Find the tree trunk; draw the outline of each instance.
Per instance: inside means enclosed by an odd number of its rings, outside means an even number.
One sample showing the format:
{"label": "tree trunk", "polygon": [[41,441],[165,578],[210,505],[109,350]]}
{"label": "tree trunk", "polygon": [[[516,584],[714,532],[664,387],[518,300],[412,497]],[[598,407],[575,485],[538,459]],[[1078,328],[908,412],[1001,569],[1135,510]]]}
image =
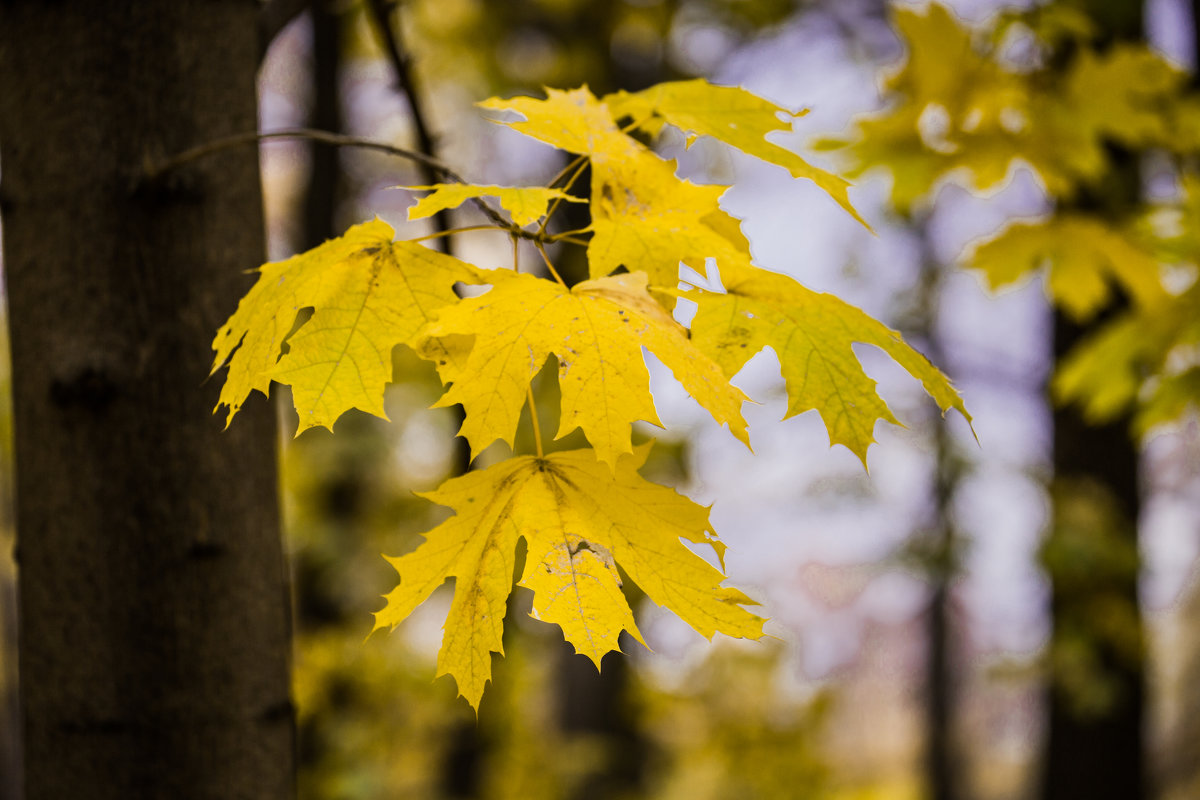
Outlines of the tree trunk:
{"label": "tree trunk", "polygon": [[[341,94],[340,90],[341,68],[341,40],[344,35],[340,11],[333,8],[328,0],[311,0],[308,10],[312,32],[312,103],[309,116],[309,127],[336,133],[342,133]],[[343,184],[338,149],[312,141],[309,145],[310,171],[304,198],[302,241],[298,251],[306,251],[344,233],[344,228],[340,229],[336,217]]]}
{"label": "tree trunk", "polygon": [[[1048,690],[1048,733],[1042,779],[1043,800],[1087,797],[1091,800],[1135,800],[1154,796],[1148,787],[1143,736],[1146,716],[1144,662],[1140,611],[1137,524],[1139,508],[1138,454],[1127,417],[1100,427],[1085,422],[1078,406],[1058,407],[1053,414],[1054,522],[1043,551],[1051,580],[1051,678]],[[1111,170],[1099,187],[1083,192],[1075,207],[1117,221],[1139,200],[1140,187],[1136,158],[1113,147]],[[1083,4],[1093,16],[1106,43],[1142,39],[1142,3],[1129,0],[1089,0]],[[1054,355],[1059,360],[1100,323],[1079,325],[1058,310],[1055,317]]]}
{"label": "tree trunk", "polygon": [[249,403],[226,433],[212,412],[222,378],[207,381],[212,336],[250,284],[243,271],[261,262],[263,249],[259,177],[254,150],[229,151],[179,168],[151,184],[139,178],[147,165],[197,143],[256,127],[257,4],[251,0],[145,0],[139,3],[0,0],[0,145],[2,149],[5,263],[12,335],[25,782],[28,800],[72,798],[205,798],[270,800],[293,795],[294,732],[288,680],[290,621],[279,528],[273,413],[262,399]]}
{"label": "tree trunk", "polygon": [[[917,543],[930,588],[930,595],[926,612],[926,648],[924,713],[926,730],[924,765],[929,800],[959,800],[962,776],[954,735],[958,701],[958,671],[954,662],[955,643],[953,586],[959,570],[958,537],[950,511],[961,477],[951,433],[944,419],[938,416],[931,420],[932,482],[930,489],[931,510],[926,531]],[[913,311],[912,330],[905,333],[916,337],[927,357],[936,365],[948,362],[938,332],[939,304],[942,298],[944,267],[938,262],[931,243],[928,218],[913,220],[913,231],[919,242],[923,262]]]}

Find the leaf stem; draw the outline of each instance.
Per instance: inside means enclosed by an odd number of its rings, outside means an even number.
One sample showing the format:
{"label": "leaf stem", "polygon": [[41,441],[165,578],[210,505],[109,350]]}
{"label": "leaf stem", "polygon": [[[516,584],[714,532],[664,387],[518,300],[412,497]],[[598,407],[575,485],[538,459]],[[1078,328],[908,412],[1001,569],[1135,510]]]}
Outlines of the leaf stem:
{"label": "leaf stem", "polygon": [[544,452],[537,407],[532,389],[532,385],[527,385],[527,397],[530,413],[535,444],[536,452],[539,459],[544,458]]}
{"label": "leaf stem", "polygon": [[504,233],[514,240],[519,240],[523,239],[535,242],[551,242],[566,241],[579,245],[587,245],[585,241],[568,237],[569,233],[578,233],[578,231],[549,237],[506,224],[502,227],[490,224],[480,224],[482,225],[464,226],[436,232],[407,240],[417,242],[460,233],[473,232],[483,232]]}
{"label": "leaf stem", "polygon": [[562,241],[571,241],[574,243],[585,243],[576,237],[580,234],[583,234],[591,232],[586,228],[560,232],[552,235],[542,237],[543,241],[550,243]]}
{"label": "leaf stem", "polygon": [[482,231],[489,231],[494,232],[498,229],[491,225],[474,225],[441,230],[436,232],[407,240],[413,242],[419,242],[448,236],[460,233]]}
{"label": "leaf stem", "polygon": [[544,243],[538,239],[533,239],[535,244],[553,278],[564,288],[570,289],[554,267],[545,249]]}
{"label": "leaf stem", "polygon": [[564,179],[570,172],[578,167],[582,161],[586,161],[588,156],[580,155],[571,161],[551,179],[547,186],[553,188],[559,181]]}
{"label": "leaf stem", "polygon": [[[589,163],[586,157],[580,156],[572,162],[550,182],[551,187],[574,167],[574,171],[561,189],[567,193]],[[543,236],[550,219],[557,210],[564,200],[560,197],[556,197],[538,225],[538,233]]]}
{"label": "leaf stem", "polygon": [[[265,141],[292,139],[302,139],[340,147],[354,147],[377,151],[424,165],[450,182],[469,184],[467,180],[437,159],[419,152],[373,140],[311,128],[291,128],[269,132],[245,132],[215,139],[185,150],[157,163],[148,163],[140,174],[141,182],[152,183],[171,171],[192,162],[224,150]],[[507,231],[517,228],[480,197],[470,199],[495,226]],[[534,234],[522,230],[517,235],[530,239]]]}

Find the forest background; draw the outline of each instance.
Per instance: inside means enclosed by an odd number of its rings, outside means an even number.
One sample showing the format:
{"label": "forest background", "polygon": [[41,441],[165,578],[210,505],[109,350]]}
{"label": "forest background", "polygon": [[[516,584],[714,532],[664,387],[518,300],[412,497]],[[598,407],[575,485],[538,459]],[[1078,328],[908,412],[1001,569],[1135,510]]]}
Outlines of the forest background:
{"label": "forest background", "polygon": [[[295,696],[300,719],[301,793],[307,797],[791,797],[951,797],[1051,797],[1043,767],[1050,726],[1047,693],[1056,658],[1042,534],[1049,524],[1056,424],[1042,391],[1054,358],[1052,312],[1037,281],[994,295],[961,266],[969,243],[1012,218],[1044,214],[1051,204],[1031,171],[1016,169],[983,197],[951,181],[926,202],[900,192],[903,182],[866,174],[852,197],[877,234],[873,237],[816,190],[703,142],[686,152],[678,139],[664,149],[690,177],[734,180],[726,208],[743,218],[759,261],[848,299],[901,329],[955,379],[975,416],[978,444],[961,420],[941,421],[890,363],[861,353],[908,428],[878,430],[869,479],[848,451],[830,450],[818,420],[784,421],[775,362],[760,356],[738,379],[753,394],[777,398],[753,409],[756,457],[738,451],[661,375],[653,383],[673,454],[650,467],[713,509],[714,524],[730,545],[729,576],[763,600],[779,642],[710,644],[651,607],[639,616],[654,652],[608,657],[601,677],[541,625],[517,626],[477,723],[446,680],[428,683],[442,616],[435,604],[392,636],[361,639],[393,575],[377,554],[411,548],[440,512],[409,493],[431,488],[461,466],[451,415],[426,410],[440,392],[432,372],[410,362],[387,400],[391,424],[352,415],[331,434],[311,432],[285,446],[286,511],[297,623]],[[412,76],[402,81],[371,4],[316,5],[287,26],[268,51],[260,75],[262,130],[307,126],[418,146],[412,110],[435,132],[437,156],[480,182],[521,183],[550,176],[560,165],[483,121],[471,103],[495,94],[588,83],[598,94],[693,74],[747,87],[786,106],[812,108],[787,144],[800,148],[817,135],[846,137],[852,115],[897,101],[880,95],[879,72],[907,57],[884,6],[868,2],[529,3],[514,8],[450,1],[405,4],[386,19]],[[1162,796],[1189,797],[1197,779],[1191,671],[1196,665],[1191,573],[1196,551],[1196,432],[1187,420],[1143,440],[1139,586],[1150,657],[1133,677],[1150,687],[1148,717],[1112,716],[1152,756],[1146,771]],[[271,257],[284,258],[377,213],[408,237],[428,230],[404,220],[413,196],[390,186],[428,182],[408,165],[376,154],[319,147],[300,141],[262,145]],[[1082,681],[1086,719],[1101,719],[1121,702],[1089,661],[1111,634],[1085,630],[1068,649],[1066,674]],[[1187,6],[1159,1],[1142,9],[1153,41],[1182,67],[1195,60]],[[1169,198],[1178,174],[1161,148],[1137,157],[1145,197]],[[475,263],[502,265],[510,252],[485,236],[461,236],[453,245]],[[1067,3],[1050,5],[1040,18],[1054,36],[1084,24]],[[941,39],[920,51],[949,73],[971,61]],[[13,698],[12,602],[6,601],[5,696]],[[938,153],[937,115],[919,110],[926,130],[909,144]],[[964,21],[996,20],[991,4],[956,4]],[[12,725],[5,726],[6,764],[15,765]],[[1130,619],[1129,609],[1107,609],[1093,619]],[[1143,766],[1096,752],[1093,757],[1136,771]]]}

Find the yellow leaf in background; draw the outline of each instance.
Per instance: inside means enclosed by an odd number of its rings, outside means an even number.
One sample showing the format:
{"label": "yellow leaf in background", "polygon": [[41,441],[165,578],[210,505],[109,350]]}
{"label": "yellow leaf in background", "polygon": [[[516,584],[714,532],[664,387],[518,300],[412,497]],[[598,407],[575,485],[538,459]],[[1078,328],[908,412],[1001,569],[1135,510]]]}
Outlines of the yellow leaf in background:
{"label": "yellow leaf in background", "polygon": [[574,197],[559,189],[543,187],[510,187],[464,184],[438,184],[429,186],[401,186],[397,188],[432,192],[408,209],[408,220],[413,220],[430,217],[443,210],[455,208],[470,199],[487,196],[498,198],[501,206],[511,214],[514,223],[521,226],[537,221],[545,214],[550,203],[555,199],[573,202],[586,202],[581,198]]}
{"label": "yellow leaf in background", "polygon": [[1006,153],[996,168],[1002,175],[1019,144],[1018,138],[1033,122],[1029,112],[1030,90],[1024,77],[1008,70],[996,60],[995,52],[977,41],[977,32],[936,1],[921,9],[896,7],[893,18],[906,47],[907,59],[902,68],[890,77],[885,87],[904,100],[895,110],[914,121],[926,146],[950,154],[953,169],[962,158],[974,161],[976,170],[982,165],[970,152],[981,145]]}
{"label": "yellow leaf in background", "polygon": [[1119,231],[1100,220],[1080,215],[1061,214],[1043,222],[1011,224],[994,237],[975,245],[965,259],[968,267],[981,270],[993,291],[1017,282],[1048,266],[1048,289],[1052,299],[1074,318],[1085,321],[1107,304],[1111,295],[1109,281],[1115,281],[1142,307],[1154,307],[1168,297],[1162,285],[1158,261]]}
{"label": "yellow leaf in background", "polygon": [[438,363],[443,379],[454,383],[437,405],[462,404],[467,414],[460,434],[467,438],[475,455],[498,438],[512,445],[529,383],[551,353],[558,357],[561,398],[559,438],[580,427],[602,460],[613,466],[621,454],[631,452],[631,424],[637,419],[659,424],[650,393],[643,346],[666,365],[696,401],[744,442],[747,428],[739,410],[746,396],[726,381],[719,367],[689,342],[685,331],[648,292],[645,274],[633,273],[583,282],[569,290],[559,284],[524,274],[496,271],[486,279],[494,285],[487,293],[445,308],[425,331],[426,337],[474,336],[469,356],[462,370]]}
{"label": "yellow leaf in background", "polygon": [[524,537],[528,552],[521,585],[534,591],[533,616],[560,625],[567,640],[598,667],[604,654],[617,649],[622,629],[643,642],[621,588],[618,565],[651,600],[675,613],[708,639],[718,632],[737,637],[760,638],[764,620],[743,608],[756,603],[735,588],[721,586],[724,574],[688,549],[681,540],[718,547],[720,543],[708,524],[708,511],[670,489],[647,482],[636,473],[650,450],[645,444],[619,460],[613,473],[588,449],[557,453],[541,458],[525,455],[452,479],[424,497],[454,509],[455,515],[425,535],[425,542],[410,554],[388,559],[400,575],[400,584],[386,596],[387,604],[376,616],[375,629],[395,627],[448,578],[455,578],[455,589],[438,658],[438,675],[452,674],[462,695],[476,709],[491,674],[491,653],[503,653],[502,634],[507,598],[511,590],[517,540]]}
{"label": "yellow leaf in background", "polygon": [[1080,185],[1098,180],[1110,166],[1109,145],[1115,142],[1131,147],[1184,143],[1197,137],[1188,133],[1192,114],[1178,102],[1185,75],[1147,45],[1120,44],[1099,53],[1078,42],[1071,49],[1073,56],[1063,70],[1020,70],[1002,54],[1003,37],[973,30],[939,2],[894,10],[894,22],[907,51],[906,61],[886,81],[887,110],[855,121],[853,133],[842,141],[826,140],[820,149],[842,144],[853,177],[878,166],[894,172],[893,203],[904,213],[929,196],[941,180],[952,177],[975,191],[985,192],[1003,186],[1014,169],[1022,164],[1032,167],[1051,196],[1074,197]]}
{"label": "yellow leaf in background", "polygon": [[892,21],[906,50],[904,63],[888,77],[885,85],[887,90],[904,94],[914,99],[919,106],[929,102],[947,103],[953,114],[961,107],[953,98],[962,98],[973,79],[988,79],[997,68],[977,47],[974,30],[940,2],[931,2],[920,6],[896,6],[891,9]]}
{"label": "yellow leaf in background", "polygon": [[[417,331],[438,308],[455,302],[454,282],[472,280],[477,268],[412,242],[392,242],[393,228],[378,219],[351,227],[345,235],[281,262],[268,263],[259,269],[259,279],[215,338],[213,373],[228,361],[229,368],[218,406],[227,406],[230,421],[253,389],[267,394],[271,380],[292,385],[294,403],[300,419],[298,433],[316,425],[331,428],[340,415],[352,407],[384,417],[383,394],[392,372],[392,351],[397,344],[414,344]],[[312,316],[292,333],[298,313],[305,308],[314,308]]]}
{"label": "yellow leaf in background", "polygon": [[1020,156],[1034,168],[1052,194],[1070,198],[1079,184],[1099,180],[1110,167],[1110,145],[1115,142],[1131,147],[1169,143],[1185,120],[1179,118],[1176,102],[1184,75],[1146,45],[1119,44],[1099,54],[1088,48],[1078,48],[1061,80],[1049,86],[1026,79],[1031,86],[1028,116],[1033,124],[1020,144]]}
{"label": "yellow leaf in background", "polygon": [[858,221],[867,225],[848,199],[849,183],[840,177],[813,166],[798,155],[766,138],[768,134],[780,131],[791,132],[793,119],[804,114],[807,110],[795,112],[770,102],[742,88],[716,86],[703,79],[662,83],[633,94],[622,91],[603,98],[615,118],[629,117],[638,122],[662,120],[680,129],[689,137],[710,136],[750,155],[786,169],[795,177],[809,179],[827,193]]}
{"label": "yellow leaf in background", "polygon": [[1120,43],[1100,55],[1086,49],[1079,49],[1066,77],[1062,100],[1068,110],[1066,120],[1077,129],[1083,130],[1097,142],[1109,138],[1130,146],[1142,146],[1163,141],[1169,136],[1167,106],[1173,102],[1186,80],[1186,74],[1168,63],[1163,56],[1144,44]]}
{"label": "yellow leaf in background", "polygon": [[1180,372],[1163,376],[1135,414],[1133,427],[1136,434],[1143,437],[1158,427],[1179,422],[1189,412],[1193,413],[1200,409],[1200,367],[1192,367]]}
{"label": "yellow leaf in background", "polygon": [[833,295],[814,292],[789,277],[755,268],[721,272],[727,293],[691,292],[682,295],[697,302],[698,310],[692,323],[692,341],[732,377],[761,349],[770,346],[778,356],[789,399],[787,418],[816,408],[827,427],[831,444],[844,444],[865,463],[876,420],[899,423],[875,390],[875,382],[865,373],[851,347],[854,342],[873,345],[883,350],[918,380],[943,412],[954,407],[971,420],[958,394],[946,378],[925,357],[905,343],[899,334]]}
{"label": "yellow leaf in background", "polygon": [[1188,408],[1197,405],[1196,387],[1200,384],[1195,354],[1200,351],[1200,288],[1194,285],[1190,289],[1148,309],[1133,309],[1106,321],[1080,342],[1061,360],[1052,385],[1056,401],[1078,404],[1089,424],[1106,424],[1132,411],[1135,435],[1143,436],[1156,426],[1176,421]]}
{"label": "yellow leaf in background", "polygon": [[950,156],[925,147],[918,132],[916,115],[905,113],[907,107],[884,114],[863,116],[856,119],[852,136],[826,137],[813,142],[814,149],[833,152],[849,177],[857,179],[878,168],[885,168],[893,181],[889,201],[901,214],[908,214],[927,196],[949,168]]}
{"label": "yellow leaf in background", "polygon": [[1078,344],[1060,363],[1053,380],[1055,398],[1062,402],[1076,402],[1081,406],[1086,420],[1092,425],[1110,422],[1134,405],[1141,389],[1146,369],[1158,345],[1154,337],[1146,336],[1137,318],[1130,313],[1108,323]]}
{"label": "yellow leaf in background", "polygon": [[[931,194],[940,181],[952,176],[979,193],[993,190],[1005,184],[1018,159],[1025,159],[1040,170],[1054,160],[1030,151],[1031,129],[1038,116],[1033,110],[1031,92],[1024,77],[1004,69],[985,48],[976,44],[974,32],[938,2],[917,8],[897,7],[893,19],[907,51],[905,63],[889,77],[885,85],[889,109],[856,120],[851,135],[841,140],[827,139],[818,144],[819,149],[846,148],[842,159],[850,163],[852,177],[882,166],[893,173],[892,203],[905,214]],[[1046,169],[1043,178],[1053,191],[1066,189],[1064,179],[1054,170]]]}
{"label": "yellow leaf in background", "polygon": [[[1193,152],[1200,151],[1200,97],[1193,95],[1178,95],[1171,107],[1171,120],[1168,126],[1169,135],[1165,145],[1168,149],[1178,152]],[[1195,198],[1194,185],[1191,192],[1186,192],[1187,196]],[[1194,184],[1196,179],[1192,177],[1190,181]],[[1189,181],[1185,174],[1184,181]]]}

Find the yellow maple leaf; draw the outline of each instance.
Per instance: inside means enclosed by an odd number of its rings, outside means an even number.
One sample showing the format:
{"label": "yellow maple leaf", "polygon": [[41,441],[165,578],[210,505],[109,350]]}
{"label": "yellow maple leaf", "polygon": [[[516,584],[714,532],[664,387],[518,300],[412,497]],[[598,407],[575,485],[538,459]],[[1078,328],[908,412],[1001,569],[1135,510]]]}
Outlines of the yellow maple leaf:
{"label": "yellow maple leaf", "polygon": [[673,165],[648,152],[635,152],[622,159],[603,159],[595,163],[593,171],[592,237],[587,250],[590,275],[594,278],[605,276],[622,266],[631,272],[642,271],[648,275],[652,284],[673,287],[677,283],[680,261],[701,269],[706,258],[714,258],[721,263],[749,258],[748,246],[740,248],[710,225],[715,219],[729,216],[719,208],[718,199],[728,187],[719,185],[697,185],[675,176]]}
{"label": "yellow maple leaf", "polygon": [[556,199],[572,202],[586,202],[583,198],[574,197],[559,189],[538,186],[530,187],[511,187],[465,184],[437,184],[428,186],[400,186],[395,188],[430,191],[430,193],[408,209],[408,220],[413,220],[430,217],[443,210],[455,208],[470,199],[488,196],[498,198],[501,206],[511,214],[514,223],[523,226],[538,220],[545,214],[550,203]]}
{"label": "yellow maple leaf", "polygon": [[997,235],[974,245],[966,257],[966,265],[982,272],[991,288],[995,290],[1027,278],[1044,267],[1048,268],[1047,286],[1053,300],[1076,319],[1087,320],[1108,302],[1111,294],[1109,283],[1115,280],[1140,306],[1153,307],[1166,300],[1157,260],[1117,229],[1101,220],[1078,214],[1060,214],[1044,221],[1014,223],[1001,230]]}
{"label": "yellow maple leaf", "polygon": [[557,453],[544,457],[522,456],[452,479],[424,497],[455,510],[455,515],[428,533],[423,544],[407,555],[387,558],[400,575],[399,585],[386,596],[387,605],[376,614],[375,629],[395,627],[448,578],[455,578],[454,594],[445,625],[436,674],[453,676],[463,697],[476,709],[491,674],[491,653],[503,653],[503,621],[512,584],[517,540],[524,537],[528,554],[520,584],[534,592],[532,616],[559,625],[568,641],[599,668],[603,655],[618,648],[618,636],[624,629],[644,644],[622,590],[617,565],[653,602],[670,609],[708,639],[718,632],[736,637],[760,638],[764,620],[743,608],[756,603],[737,589],[721,586],[724,574],[688,549],[681,540],[723,549],[709,525],[707,510],[670,489],[643,480],[637,472],[650,450],[645,444],[619,460],[615,473],[598,462],[590,449]]}
{"label": "yellow maple leaf", "polygon": [[[294,403],[299,416],[298,433],[316,425],[331,428],[340,415],[353,407],[384,418],[383,393],[392,372],[392,351],[397,344],[415,344],[417,331],[430,318],[434,310],[458,300],[452,289],[454,282],[472,280],[479,270],[465,263],[411,242],[392,242],[394,230],[380,219],[351,227],[344,235],[284,261],[265,264],[259,271],[259,279],[215,337],[213,373],[228,361],[229,370],[217,405],[228,407],[227,425],[253,389],[266,394],[272,380],[292,385]],[[292,333],[300,310],[313,307],[313,315]]]}
{"label": "yellow maple leaf", "polygon": [[727,186],[694,184],[675,175],[675,163],[662,158],[617,128],[609,108],[584,88],[566,92],[549,90],[546,100],[522,97],[505,100],[492,99],[480,104],[486,108],[520,113],[526,120],[503,123],[523,133],[575,153],[588,156],[591,161],[591,208],[593,237],[588,245],[589,275],[594,278],[606,276],[618,268],[646,272],[654,285],[675,286],[680,262],[701,263],[708,257],[721,258],[732,256],[729,242],[711,231],[701,220],[721,211],[717,201]]}
{"label": "yellow maple leaf", "polygon": [[787,169],[794,177],[809,179],[827,193],[858,221],[867,225],[850,202],[848,194],[849,182],[838,176],[811,165],[797,154],[765,138],[771,133],[792,130],[792,120],[805,114],[807,110],[793,111],[766,100],[740,87],[716,86],[701,78],[691,80],[661,83],[636,93],[618,92],[602,99],[615,118],[630,117],[644,127],[649,123],[652,131],[663,121],[682,130],[691,140],[698,136],[710,136],[757,158]]}
{"label": "yellow maple leaf", "polygon": [[789,277],[752,267],[721,271],[727,293],[689,292],[682,295],[695,301],[699,307],[692,323],[692,340],[732,377],[761,349],[770,346],[779,358],[789,400],[786,418],[816,408],[828,429],[831,444],[844,444],[865,463],[876,420],[899,423],[875,390],[875,382],[864,372],[850,345],[856,342],[879,347],[919,380],[943,412],[954,407],[970,420],[960,397],[948,380],[926,358],[903,341],[902,337],[860,310],[832,295],[814,292]]}
{"label": "yellow maple leaf", "polygon": [[631,145],[639,144],[619,130],[608,108],[597,100],[587,86],[568,91],[548,89],[546,100],[521,96],[506,99],[490,98],[477,104],[484,109],[520,113],[525,119],[500,123],[531,137],[573,153],[590,156],[598,152],[622,153]]}
{"label": "yellow maple leaf", "polygon": [[[631,273],[583,282],[570,289],[554,282],[512,272],[497,271],[485,279],[494,284],[488,292],[443,309],[423,333],[430,338],[474,336],[465,366],[438,362],[439,374],[453,385],[438,402],[439,407],[461,403],[467,413],[460,434],[467,438],[475,455],[498,438],[511,446],[530,381],[551,354],[558,356],[561,409],[558,439],[580,427],[602,460],[613,466],[621,454],[631,452],[631,423],[638,419],[660,425],[651,396],[642,347],[650,351],[671,370],[692,397],[743,441],[747,441],[746,424],[739,409],[746,396],[727,382],[718,366],[689,342],[686,332],[648,292],[645,274]],[[465,347],[465,339],[458,338],[455,348]]]}

